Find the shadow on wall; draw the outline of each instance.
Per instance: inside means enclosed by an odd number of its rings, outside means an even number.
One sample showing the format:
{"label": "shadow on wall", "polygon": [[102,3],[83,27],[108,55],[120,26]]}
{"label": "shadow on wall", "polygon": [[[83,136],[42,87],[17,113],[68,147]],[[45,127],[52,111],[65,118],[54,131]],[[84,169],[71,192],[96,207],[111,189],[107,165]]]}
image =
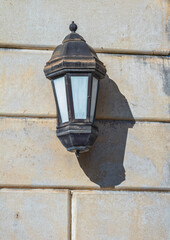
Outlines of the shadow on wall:
{"label": "shadow on wall", "polygon": [[119,90],[116,84],[106,75],[105,79],[100,82],[99,94],[98,99],[98,105],[100,105],[100,113],[97,109],[98,115],[99,117],[103,111],[106,113],[112,112],[116,119],[120,119],[124,118],[130,121],[108,120],[99,120],[95,122],[99,129],[99,135],[95,143],[92,148],[89,152],[80,154],[78,161],[85,174],[89,177],[91,181],[97,184],[101,187],[113,187],[122,183],[125,179],[124,158],[128,128],[133,128],[135,121],[134,119],[127,101],[123,94]]}

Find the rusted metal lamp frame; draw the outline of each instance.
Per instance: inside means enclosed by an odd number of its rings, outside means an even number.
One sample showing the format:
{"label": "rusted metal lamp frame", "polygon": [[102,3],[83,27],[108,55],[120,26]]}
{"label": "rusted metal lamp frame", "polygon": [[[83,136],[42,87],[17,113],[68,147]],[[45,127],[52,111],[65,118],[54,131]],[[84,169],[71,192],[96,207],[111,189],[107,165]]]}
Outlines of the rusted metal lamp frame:
{"label": "rusted metal lamp frame", "polygon": [[[95,113],[96,109],[95,109],[93,118],[90,117],[92,100],[92,85],[95,77],[98,81],[97,94],[98,95],[99,80],[103,78],[106,73],[106,69],[102,62],[98,58],[95,52],[85,41],[82,36],[76,33],[77,26],[73,21],[69,28],[70,28],[71,33],[65,37],[61,45],[57,46],[54,51],[50,60],[46,64],[44,68],[44,72],[46,77],[51,81],[54,93],[56,103],[57,111],[57,135],[61,142],[67,149],[69,151],[75,152],[78,156],[80,152],[88,151],[95,141],[97,137],[98,133],[98,128],[94,124]],[[76,119],[74,109],[71,81],[71,76],[75,76],[79,77],[84,76],[88,77],[87,104],[87,112],[86,119]],[[57,96],[54,84],[54,81],[64,76],[65,80],[65,84],[68,113],[68,122],[62,122]],[[97,102],[97,95],[95,101],[95,107]]]}

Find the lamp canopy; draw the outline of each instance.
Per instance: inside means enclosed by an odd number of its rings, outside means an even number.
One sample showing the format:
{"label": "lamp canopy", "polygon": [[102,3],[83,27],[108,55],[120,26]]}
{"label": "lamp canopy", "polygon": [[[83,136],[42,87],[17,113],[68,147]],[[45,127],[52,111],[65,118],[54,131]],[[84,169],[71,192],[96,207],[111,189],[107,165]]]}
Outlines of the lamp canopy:
{"label": "lamp canopy", "polygon": [[93,48],[88,45],[82,36],[75,32],[77,30],[77,26],[73,21],[70,27],[71,33],[65,37],[61,45],[58,45],[55,49],[50,60],[46,63],[46,65],[44,69],[44,72],[47,78],[51,80],[56,78],[69,72],[69,73],[74,72],[79,72],[85,73],[83,72],[93,73],[96,77],[100,79],[104,77],[106,73],[106,69],[102,62],[99,60]]}

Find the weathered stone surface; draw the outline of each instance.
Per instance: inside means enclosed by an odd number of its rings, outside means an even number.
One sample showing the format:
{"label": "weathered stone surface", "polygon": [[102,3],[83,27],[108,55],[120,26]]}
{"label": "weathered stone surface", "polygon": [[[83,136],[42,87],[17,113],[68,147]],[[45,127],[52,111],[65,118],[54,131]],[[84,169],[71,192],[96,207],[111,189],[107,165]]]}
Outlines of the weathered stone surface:
{"label": "weathered stone surface", "polygon": [[[96,119],[134,119],[169,121],[170,117],[169,112],[170,93],[169,84],[168,85],[170,74],[170,58],[166,57],[126,56],[107,54],[99,54],[99,58],[103,61],[107,69],[107,77],[101,81]],[[36,116],[55,117],[56,113],[56,108],[50,81],[45,78],[43,71],[44,64],[50,57],[53,52],[50,51],[10,50],[0,50],[0,102],[1,106],[0,114],[3,115]]]}
{"label": "weathered stone surface", "polygon": [[129,119],[158,120],[170,120],[170,114],[169,110],[170,104],[170,87],[169,83],[170,75],[170,58],[139,56],[128,56],[100,54],[99,56],[101,60],[105,63],[107,70],[108,77],[101,82],[99,94],[99,100],[97,110],[97,119]]}
{"label": "weathered stone surface", "polygon": [[136,192],[119,192],[87,191],[81,192],[79,191],[73,191],[72,218],[72,240],[91,240],[95,239],[100,240],[147,240],[145,239],[154,240],[165,240],[170,239],[170,193]]}
{"label": "weathered stone surface", "polygon": [[1,118],[0,123],[0,150],[1,154],[0,163],[0,186],[39,186],[76,187],[133,187],[160,188],[170,188],[169,158],[170,144],[169,124],[165,123],[150,123],[111,121],[102,120],[95,123],[99,128],[99,137],[90,152],[80,155],[79,161],[74,154],[66,151],[57,138],[55,133],[56,123],[56,119],[29,119]]}
{"label": "weathered stone surface", "polygon": [[59,239],[70,239],[69,224],[69,192],[65,190],[61,191],[51,190],[14,190],[4,189],[0,191],[0,240],[15,240],[13,239],[22,240],[29,240],[36,239],[34,240]]}
{"label": "weathered stone surface", "polygon": [[0,32],[0,41],[1,45],[33,45],[38,47],[42,46],[44,47],[55,46],[60,43],[69,32],[68,27],[73,19],[78,25],[78,31],[86,40],[89,44],[96,48],[103,50],[127,50],[130,52],[134,52],[138,51],[154,53],[160,52],[168,55],[169,50],[168,31],[169,27],[168,14],[168,6],[169,0],[151,0],[143,0],[139,1],[133,0],[125,0],[121,1],[115,0],[108,1],[102,0],[91,1],[91,0],[82,1],[76,0],[72,1],[52,0],[21,0],[15,0],[15,2],[11,0],[1,0],[0,11],[0,23],[1,27]]}
{"label": "weathered stone surface", "polygon": [[45,114],[47,116],[52,113],[56,115],[55,111],[56,111],[54,98],[50,81],[45,78],[43,71],[44,66],[46,61],[50,58],[51,52],[49,53],[46,51],[40,51],[18,50],[20,51],[12,50],[2,50],[0,53],[0,95],[1,113],[7,114],[11,114],[18,115],[16,114],[29,115],[35,115],[40,116]]}

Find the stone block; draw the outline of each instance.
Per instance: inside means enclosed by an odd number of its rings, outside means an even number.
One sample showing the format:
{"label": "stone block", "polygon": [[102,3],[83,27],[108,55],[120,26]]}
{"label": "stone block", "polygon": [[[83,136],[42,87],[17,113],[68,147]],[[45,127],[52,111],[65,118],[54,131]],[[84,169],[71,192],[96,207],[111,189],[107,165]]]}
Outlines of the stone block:
{"label": "stone block", "polygon": [[69,192],[66,190],[45,190],[41,189],[37,190],[19,190],[1,189],[0,192],[0,240],[15,240],[13,239],[22,240],[44,240],[49,239],[53,240],[60,239],[70,239],[70,215],[69,211],[70,201]]}
{"label": "stone block", "polygon": [[145,239],[154,240],[166,240],[170,238],[170,193],[158,192],[117,192],[105,191],[107,192],[99,191],[73,191],[72,216],[72,240],[84,240],[88,239],[91,240],[95,239],[100,240],[147,240]]}
{"label": "stone block", "polygon": [[69,32],[69,24],[74,20],[78,25],[78,33],[84,37],[88,44],[100,51],[120,52],[121,51],[135,53],[140,52],[154,54],[168,54],[170,47],[169,34],[168,36],[169,23],[168,19],[169,13],[169,0],[142,0],[138,1],[134,0],[112,0],[108,1],[102,0],[91,1],[91,0],[82,1],[76,0],[72,1],[66,0],[64,2],[61,0],[21,0],[15,0],[15,2],[11,0],[1,0],[0,11],[0,23],[1,27],[0,32],[0,42],[1,46],[15,46],[24,47],[49,48],[60,44],[63,39]]}
{"label": "stone block", "polygon": [[[99,58],[103,61],[107,69],[107,75],[105,79],[101,80],[98,101],[96,117],[98,119],[136,120],[169,121],[170,117],[169,112],[169,102],[170,90],[168,82],[169,82],[170,70],[170,58],[166,57],[131,56],[107,54],[99,54]],[[50,81],[45,78],[43,71],[44,63],[51,57],[52,51],[9,50],[1,50],[0,53],[0,111],[0,115],[11,116],[27,116],[50,117],[56,117],[56,110],[54,98]]]}
{"label": "stone block", "polygon": [[30,186],[35,187],[42,186],[46,187],[93,188],[98,188],[102,187],[107,188],[120,187],[137,188],[141,187],[146,188],[152,188],[169,189],[170,185],[169,162],[170,143],[169,124],[165,123],[133,122],[104,120],[96,121],[99,131],[99,135],[95,143],[90,151],[80,155],[78,160],[74,154],[67,151],[62,145],[56,136],[56,119],[45,119],[1,118],[0,123],[0,150],[1,154],[0,165],[0,186],[4,187],[13,186]]}

